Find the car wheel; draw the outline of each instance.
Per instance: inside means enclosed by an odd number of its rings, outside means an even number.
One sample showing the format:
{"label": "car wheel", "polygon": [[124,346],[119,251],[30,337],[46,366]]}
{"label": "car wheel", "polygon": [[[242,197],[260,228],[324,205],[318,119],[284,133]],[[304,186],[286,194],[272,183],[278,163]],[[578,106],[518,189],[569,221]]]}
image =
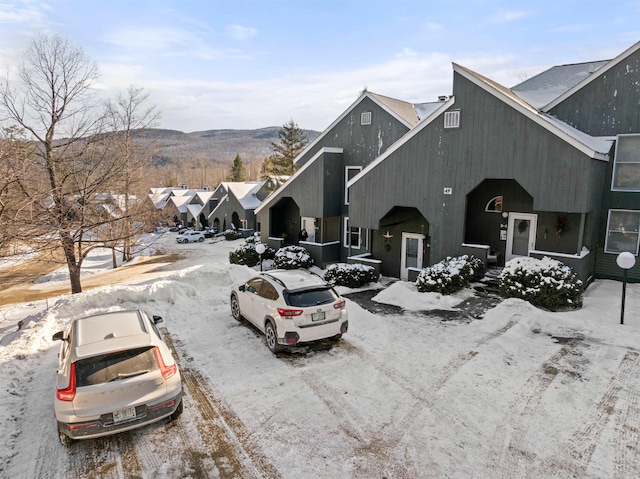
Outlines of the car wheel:
{"label": "car wheel", "polygon": [[274,353],[280,352],[282,348],[277,339],[277,331],[272,321],[267,321],[265,328],[265,335],[267,347]]}
{"label": "car wheel", "polygon": [[203,242],[204,241],[204,237],[199,237],[198,242]]}
{"label": "car wheel", "polygon": [[230,300],[230,304],[232,315],[237,321],[241,321],[242,317],[241,313],[238,299],[235,293],[233,293]]}
{"label": "car wheel", "polygon": [[182,413],[183,411],[183,401],[181,400],[175,411],[169,416],[170,422],[177,420]]}
{"label": "car wheel", "polygon": [[60,443],[65,447],[69,447],[74,441],[73,439],[68,436],[61,430],[60,426],[58,426],[58,434]]}

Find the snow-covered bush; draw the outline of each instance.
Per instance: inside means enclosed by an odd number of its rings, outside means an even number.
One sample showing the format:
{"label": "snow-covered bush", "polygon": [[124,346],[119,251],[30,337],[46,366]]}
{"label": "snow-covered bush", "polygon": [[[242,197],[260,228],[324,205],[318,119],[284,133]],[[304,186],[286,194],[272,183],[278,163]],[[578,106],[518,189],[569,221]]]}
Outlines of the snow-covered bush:
{"label": "snow-covered bush", "polygon": [[[252,243],[246,242],[237,247],[237,248],[229,253],[229,262],[232,264],[246,265],[251,267],[256,265],[260,262],[260,257],[255,248],[256,243]],[[266,249],[262,256],[262,260],[273,259],[275,253],[275,249],[265,245]]]}
{"label": "snow-covered bush", "polygon": [[307,250],[299,246],[292,245],[283,247],[277,250],[274,257],[274,267],[278,269],[287,269],[308,268],[313,265],[313,260]]}
{"label": "snow-covered bush", "polygon": [[242,234],[238,231],[234,229],[228,229],[223,232],[223,234],[226,240],[230,241],[242,238]]}
{"label": "snow-covered bush", "polygon": [[485,266],[482,260],[472,255],[464,255],[457,257],[448,257],[440,262],[424,269],[419,274],[416,281],[416,287],[419,292],[438,292],[442,294],[452,294],[462,289],[468,285],[470,281],[474,281],[482,278],[485,272]]}
{"label": "snow-covered bush", "polygon": [[513,297],[525,300],[536,306],[554,311],[566,308],[578,308],[582,306],[582,300],[583,284],[571,268],[556,260],[546,257],[539,259],[528,257],[519,257],[507,262],[499,278],[501,295],[508,298]]}
{"label": "snow-covered bush", "polygon": [[360,287],[372,282],[378,282],[378,277],[375,268],[371,266],[360,264],[350,264],[339,263],[335,264],[331,264],[327,269],[324,276],[325,280],[333,285],[350,287],[353,288]]}

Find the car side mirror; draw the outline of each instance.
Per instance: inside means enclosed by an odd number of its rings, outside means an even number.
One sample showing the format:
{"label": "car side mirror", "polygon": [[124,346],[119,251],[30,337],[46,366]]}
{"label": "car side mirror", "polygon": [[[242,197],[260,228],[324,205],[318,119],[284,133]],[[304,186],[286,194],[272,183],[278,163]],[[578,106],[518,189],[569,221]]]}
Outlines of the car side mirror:
{"label": "car side mirror", "polygon": [[242,285],[240,285],[238,289],[240,290],[238,291],[244,292],[245,290],[246,289],[244,284]]}
{"label": "car side mirror", "polygon": [[163,318],[162,317],[157,315],[153,315],[152,317],[154,322],[154,324],[159,324],[157,323],[163,322]]}
{"label": "car side mirror", "polygon": [[58,331],[60,332],[55,333],[52,338],[54,341],[58,340],[62,341],[66,341],[67,340],[64,336],[64,332],[62,331]]}

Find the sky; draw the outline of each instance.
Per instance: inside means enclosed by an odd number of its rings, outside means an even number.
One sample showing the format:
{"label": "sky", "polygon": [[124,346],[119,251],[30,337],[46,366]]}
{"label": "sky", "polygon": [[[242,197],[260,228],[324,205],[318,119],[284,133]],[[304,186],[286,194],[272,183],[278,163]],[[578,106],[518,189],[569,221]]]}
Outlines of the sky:
{"label": "sky", "polygon": [[[347,299],[349,330],[338,343],[273,356],[257,330],[232,318],[229,306],[230,285],[246,282],[259,268],[228,264],[229,252],[239,247],[243,240],[176,244],[176,233],[159,232],[142,237],[133,263],[159,252],[181,256],[181,260],[157,269],[129,273],[126,284],[110,284],[111,254],[93,249],[83,282],[102,278],[100,286],[71,296],[50,294],[68,281],[64,269],[27,288],[49,294],[47,300],[0,305],[0,476],[10,478],[48,479],[88,477],[173,479],[179,477],[324,478],[640,478],[640,284],[628,284],[624,325],[620,324],[621,282],[597,280],[586,290],[582,309],[554,313],[538,309],[519,299],[507,299],[485,312],[482,318],[442,319],[437,309],[451,310],[475,293],[469,287],[451,296],[417,292],[414,283],[384,279],[368,286],[375,302],[403,307],[396,312],[372,313],[347,295],[355,290],[337,288]],[[63,447],[58,443],[52,403],[60,343],[51,339],[55,332],[67,329],[74,318],[99,312],[140,308],[164,318],[160,331],[170,339],[183,378],[184,414],[172,424],[164,422],[112,437]],[[11,265],[3,259],[0,268]]]}
{"label": "sky", "polygon": [[452,93],[452,61],[510,87],[554,65],[611,59],[640,40],[640,0],[427,0],[112,0],[106,1],[70,0],[0,0],[0,75],[15,71],[32,38],[41,33],[55,33],[82,47],[90,58],[96,61],[101,72],[99,90],[105,97],[114,97],[131,85],[144,88],[163,115],[159,127],[189,132],[211,129],[250,129],[282,125],[292,119],[303,129],[323,130],[357,99],[362,89],[414,103],[428,102]]}

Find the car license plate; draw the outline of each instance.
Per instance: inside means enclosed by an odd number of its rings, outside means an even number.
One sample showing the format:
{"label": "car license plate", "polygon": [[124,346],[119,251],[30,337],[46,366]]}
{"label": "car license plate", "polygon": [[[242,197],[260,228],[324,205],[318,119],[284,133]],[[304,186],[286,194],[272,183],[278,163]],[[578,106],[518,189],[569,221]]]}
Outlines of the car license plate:
{"label": "car license plate", "polygon": [[113,417],[114,423],[116,424],[130,420],[136,418],[136,412],[135,407],[130,408],[114,412]]}
{"label": "car license plate", "polygon": [[312,321],[320,321],[325,319],[325,312],[318,312],[316,313],[312,313],[311,317]]}

